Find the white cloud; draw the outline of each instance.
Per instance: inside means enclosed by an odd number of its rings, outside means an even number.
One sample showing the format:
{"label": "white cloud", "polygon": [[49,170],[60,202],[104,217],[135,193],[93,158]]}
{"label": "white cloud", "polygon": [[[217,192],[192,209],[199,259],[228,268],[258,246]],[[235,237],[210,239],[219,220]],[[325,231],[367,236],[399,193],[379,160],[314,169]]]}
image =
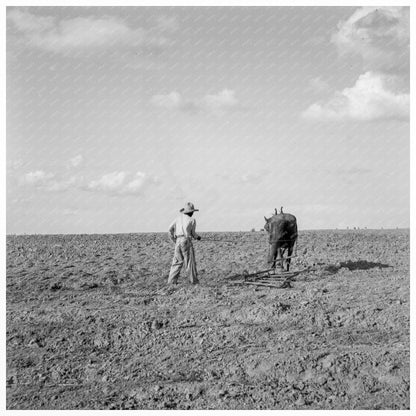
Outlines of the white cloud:
{"label": "white cloud", "polygon": [[396,76],[368,71],[360,76],[353,87],[344,89],[340,92],[336,92],[332,98],[328,101],[323,103],[314,103],[301,114],[304,118],[316,120],[333,120],[337,121],[350,120],[368,121],[382,119],[393,119],[404,120],[409,118],[409,105],[410,99],[409,94],[400,92],[397,87],[400,81]]}
{"label": "white cloud", "polygon": [[60,192],[68,190],[74,188],[78,187],[80,183],[83,179],[75,176],[73,176],[65,180],[54,180],[49,182],[45,184],[44,188],[46,191],[53,192]]}
{"label": "white cloud", "polygon": [[158,179],[142,172],[138,172],[134,175],[131,175],[123,171],[116,171],[104,175],[100,178],[89,183],[85,189],[91,191],[106,193],[112,195],[137,195],[141,194],[145,186],[152,183],[156,184]]}
{"label": "white cloud", "polygon": [[109,191],[116,191],[120,189],[123,185],[126,177],[126,172],[114,172],[102,176],[99,180],[89,182],[88,188],[92,190]]}
{"label": "white cloud", "polygon": [[142,189],[147,179],[147,175],[141,172],[137,172],[134,178],[133,178],[125,185],[124,192],[130,194],[134,194],[139,193]]}
{"label": "white cloud", "polygon": [[202,112],[221,113],[242,108],[241,104],[235,96],[235,92],[233,90],[225,89],[218,93],[211,95],[205,95],[202,99],[194,100],[187,100],[182,97],[180,93],[174,91],[168,94],[155,95],[150,99],[150,103],[154,106],[172,110],[177,110],[185,112]]}
{"label": "white cloud", "polygon": [[233,90],[225,89],[217,94],[211,95],[206,95],[203,100],[207,108],[215,111],[219,110],[223,110],[227,109],[236,108],[239,104],[238,100],[235,98],[235,94]]}
{"label": "white cloud", "polygon": [[58,192],[65,191],[69,189],[78,185],[82,179],[78,177],[74,176],[67,179],[56,179],[55,174],[43,171],[44,170],[39,170],[27,173],[22,176],[19,183],[20,186],[30,186],[42,190],[50,192]]}
{"label": "white cloud", "polygon": [[106,16],[99,18],[91,16],[59,20],[50,16],[42,16],[31,13],[24,9],[15,8],[8,12],[7,17],[14,25],[17,30],[21,33],[28,44],[47,51],[59,53],[68,53],[84,51],[94,49],[105,49],[115,47],[164,47],[169,41],[161,34],[161,30],[157,26],[148,30],[141,28],[131,28],[125,21],[113,16]]}
{"label": "white cloud", "polygon": [[332,36],[331,40],[337,47],[340,54],[357,54],[361,56],[364,62],[366,69],[381,70],[388,70],[400,67],[407,68],[409,60],[409,32],[410,16],[408,7],[363,7],[358,9],[345,21],[338,23],[338,31]]}
{"label": "white cloud", "polygon": [[32,171],[20,177],[19,185],[29,187],[48,192],[61,192],[78,189],[86,191],[97,192],[113,195],[140,195],[147,186],[152,185],[156,185],[160,182],[157,177],[141,172],[133,174],[122,171],[117,171],[105,174],[95,180],[85,181],[84,177],[79,175],[73,175],[67,178],[57,177],[52,173],[46,172],[42,170]]}
{"label": "white cloud", "polygon": [[[329,100],[314,103],[301,114],[304,118],[316,120],[358,120],[365,121],[389,119],[407,120],[409,116],[410,97],[406,73],[409,69],[409,7],[363,7],[357,9],[347,20],[339,23],[337,32],[332,36],[331,40],[337,47],[340,55],[352,54],[361,56],[366,72],[359,76],[354,86],[335,92]],[[311,81],[310,86],[316,90],[320,88],[326,88],[319,78]]]}
{"label": "white cloud", "polygon": [[69,160],[70,165],[74,167],[76,167],[80,165],[83,161],[84,160],[82,155],[77,155]]}
{"label": "white cloud", "polygon": [[141,172],[133,174],[122,171],[117,171],[103,175],[99,178],[95,180],[85,181],[84,177],[77,175],[73,175],[67,178],[57,177],[52,173],[41,170],[31,172],[27,173],[20,178],[19,185],[36,189],[48,192],[61,192],[78,189],[86,191],[97,192],[113,195],[140,195],[147,186],[152,185],[156,185],[160,182],[157,177]]}

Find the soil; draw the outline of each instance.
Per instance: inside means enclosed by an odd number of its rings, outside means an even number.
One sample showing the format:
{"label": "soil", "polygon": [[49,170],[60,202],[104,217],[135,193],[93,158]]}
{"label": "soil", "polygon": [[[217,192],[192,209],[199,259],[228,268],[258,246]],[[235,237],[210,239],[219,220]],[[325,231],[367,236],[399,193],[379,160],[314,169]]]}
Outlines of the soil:
{"label": "soil", "polygon": [[298,275],[291,286],[283,289],[239,284],[235,274],[267,269],[268,236],[263,232],[231,233],[202,233],[203,240],[194,243],[201,284],[191,286],[183,272],[177,286],[166,286],[174,246],[165,234],[7,236],[7,409],[409,409],[410,348],[409,333],[409,230],[335,230],[330,231],[300,231],[296,258],[292,260],[292,270],[314,265],[313,271]]}

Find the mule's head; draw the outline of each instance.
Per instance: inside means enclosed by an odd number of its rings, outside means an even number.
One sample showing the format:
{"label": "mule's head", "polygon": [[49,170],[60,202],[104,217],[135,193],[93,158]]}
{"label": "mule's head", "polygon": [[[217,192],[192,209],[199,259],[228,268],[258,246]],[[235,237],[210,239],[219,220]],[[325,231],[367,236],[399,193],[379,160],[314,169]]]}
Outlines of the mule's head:
{"label": "mule's head", "polygon": [[[264,230],[266,230],[269,234],[271,231],[271,223],[273,218],[279,214],[276,208],[274,210],[274,214],[269,218],[268,218],[265,216],[264,215],[265,223]],[[280,210],[280,214],[283,214],[283,207],[281,207]]]}
{"label": "mule's head", "polygon": [[264,230],[268,232],[269,234],[270,232],[270,222],[271,218],[267,219],[268,218],[264,217],[265,221]]}

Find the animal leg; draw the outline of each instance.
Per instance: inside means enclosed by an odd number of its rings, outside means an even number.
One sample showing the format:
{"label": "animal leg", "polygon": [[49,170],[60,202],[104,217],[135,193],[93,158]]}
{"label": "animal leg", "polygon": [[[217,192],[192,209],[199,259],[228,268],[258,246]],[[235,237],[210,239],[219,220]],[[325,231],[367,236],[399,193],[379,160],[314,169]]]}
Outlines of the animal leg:
{"label": "animal leg", "polygon": [[[291,260],[291,258],[287,258],[286,261],[286,271],[289,271]],[[293,252],[293,246],[291,246],[288,248],[288,252],[287,257],[291,257]]]}
{"label": "animal leg", "polygon": [[275,268],[276,266],[277,247],[277,245],[276,243],[272,243],[270,248],[268,260],[268,263],[271,263],[271,268]]}
{"label": "animal leg", "polygon": [[280,266],[281,269],[283,269],[283,253],[281,247],[278,247],[277,250],[277,254],[276,267],[279,266]]}

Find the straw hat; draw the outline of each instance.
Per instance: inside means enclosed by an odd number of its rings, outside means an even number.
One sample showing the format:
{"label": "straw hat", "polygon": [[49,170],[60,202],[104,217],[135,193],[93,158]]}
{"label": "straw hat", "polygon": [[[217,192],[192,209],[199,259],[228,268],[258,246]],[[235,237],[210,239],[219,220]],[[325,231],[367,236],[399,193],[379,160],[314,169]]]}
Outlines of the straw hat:
{"label": "straw hat", "polygon": [[193,204],[191,202],[187,202],[189,203],[186,203],[185,207],[180,210],[180,212],[187,213],[196,212],[194,211],[199,211],[199,209],[195,209]]}

